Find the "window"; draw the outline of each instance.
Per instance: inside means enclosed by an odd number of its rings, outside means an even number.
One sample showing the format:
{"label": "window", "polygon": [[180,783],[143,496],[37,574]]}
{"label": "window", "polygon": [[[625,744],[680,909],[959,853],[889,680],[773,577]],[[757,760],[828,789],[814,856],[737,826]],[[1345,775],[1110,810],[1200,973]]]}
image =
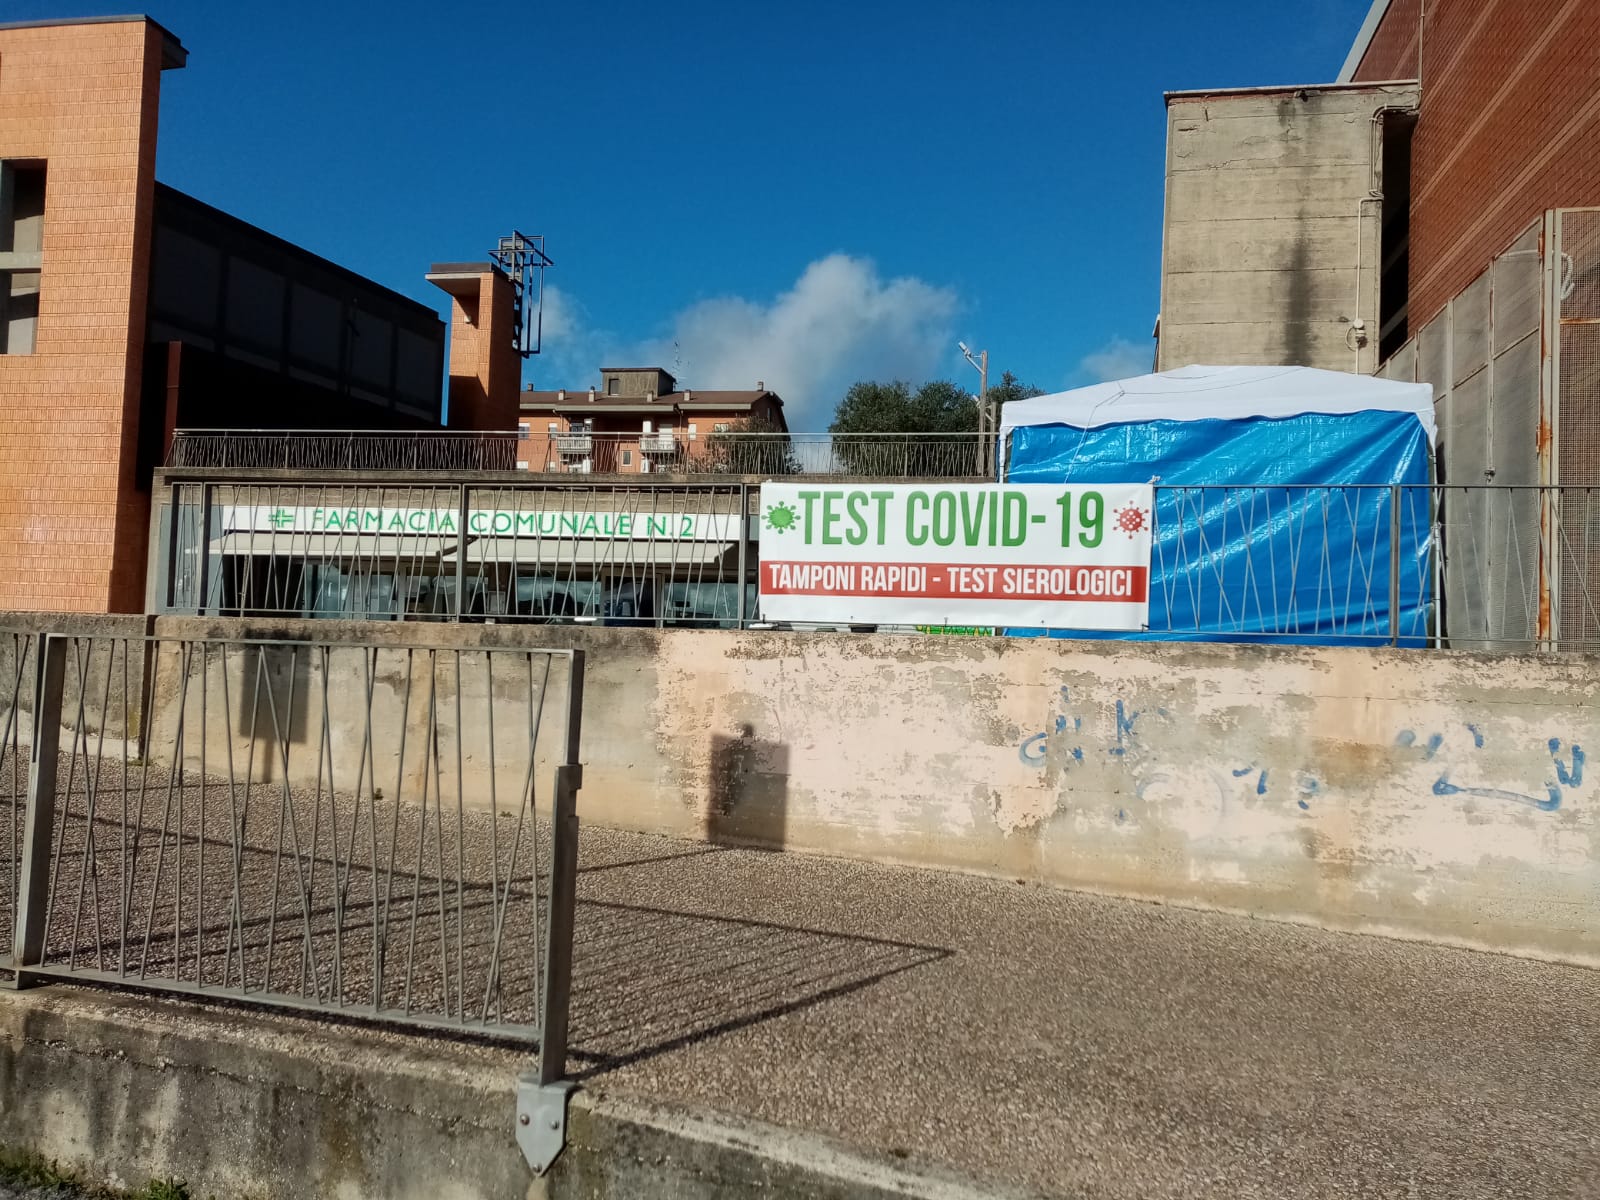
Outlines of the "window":
{"label": "window", "polygon": [[624,449],[621,453],[621,464],[624,466],[632,466],[632,451]]}
{"label": "window", "polygon": [[618,378],[614,377],[609,377],[606,381],[606,394],[609,396],[615,396],[619,394],[619,388],[620,382]]}
{"label": "window", "polygon": [[43,163],[13,161],[0,163],[0,354],[33,354],[36,342],[42,260],[46,171]]}
{"label": "window", "polygon": [[550,435],[559,432],[559,424],[553,421],[548,423],[547,430]]}
{"label": "window", "polygon": [[520,471],[528,471],[530,468],[530,464],[528,460],[518,460],[516,463],[516,469]]}
{"label": "window", "polygon": [[697,423],[693,422],[689,422],[687,426],[687,432],[689,440],[695,440],[697,436]]}
{"label": "window", "polygon": [[731,422],[716,422],[713,427],[714,433],[729,433],[731,426]]}
{"label": "window", "polygon": [[519,422],[518,426],[519,440],[527,440],[530,436],[530,424],[527,422]]}

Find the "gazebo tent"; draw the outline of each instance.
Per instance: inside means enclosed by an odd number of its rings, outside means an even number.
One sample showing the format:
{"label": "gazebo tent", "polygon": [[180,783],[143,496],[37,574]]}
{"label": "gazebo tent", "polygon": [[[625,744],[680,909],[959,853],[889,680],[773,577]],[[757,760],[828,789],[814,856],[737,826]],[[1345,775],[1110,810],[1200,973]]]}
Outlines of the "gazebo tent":
{"label": "gazebo tent", "polygon": [[[1110,636],[1197,640],[1256,640],[1327,644],[1391,641],[1418,646],[1426,638],[1433,589],[1428,485],[1435,434],[1431,387],[1303,367],[1194,366],[1013,402],[1002,409],[1000,479],[1009,482],[1123,483],[1153,481],[1156,486],[1148,632]],[[1015,635],[1096,636],[1087,630],[1008,630]]]}

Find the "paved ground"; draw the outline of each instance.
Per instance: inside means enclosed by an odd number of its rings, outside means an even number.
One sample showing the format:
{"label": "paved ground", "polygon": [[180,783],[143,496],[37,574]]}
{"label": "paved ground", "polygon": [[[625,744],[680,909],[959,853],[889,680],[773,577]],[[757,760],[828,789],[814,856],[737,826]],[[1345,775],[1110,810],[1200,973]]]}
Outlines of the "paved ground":
{"label": "paved ground", "polygon": [[710,847],[586,829],[573,1031],[587,1085],[712,1106],[925,1158],[1052,1195],[1099,1197],[1600,1197],[1600,972],[935,873]]}
{"label": "paved ground", "polygon": [[[1051,1195],[1093,1197],[1600,1197],[1600,972],[1077,895],[978,878],[723,848],[588,828],[583,832],[572,1027],[575,1067],[590,1088],[674,1100],[842,1137],[861,1146]],[[492,975],[505,988],[507,1020],[531,1013],[531,824],[523,838],[514,819],[402,812],[296,796],[292,813],[260,792],[235,875],[226,794],[152,791],[136,855],[122,830],[120,789],[103,779],[92,854],[86,854],[85,793],[74,795],[59,865],[48,960],[147,968],[216,985],[242,962],[255,987],[337,989],[354,1005],[371,1004],[374,939],[387,938],[383,1001],[443,1015],[480,1004]],[[341,829],[342,865],[285,850],[310,829],[312,842]],[[504,891],[516,852],[518,885]]]}

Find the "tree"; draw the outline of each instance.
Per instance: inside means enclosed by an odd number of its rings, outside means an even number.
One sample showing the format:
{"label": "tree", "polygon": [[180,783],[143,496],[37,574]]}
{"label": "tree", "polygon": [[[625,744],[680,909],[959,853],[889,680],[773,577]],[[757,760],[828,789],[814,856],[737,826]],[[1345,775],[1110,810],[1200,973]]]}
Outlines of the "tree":
{"label": "tree", "polygon": [[997,411],[1014,400],[1031,398],[1045,394],[1042,389],[1026,384],[1022,384],[1012,372],[1005,371],[1000,384],[989,388],[988,395],[991,403],[995,404]]}
{"label": "tree", "polygon": [[958,433],[976,430],[976,410],[971,396],[951,381],[935,380],[923,384],[914,392],[906,381],[884,383],[864,381],[852,385],[836,410],[829,432],[837,434],[916,433]]}
{"label": "tree", "polygon": [[[845,471],[856,474],[920,476],[968,476],[982,472],[978,437],[978,408],[973,395],[949,380],[933,380],[913,391],[908,383],[862,381],[853,385],[840,403],[828,432],[843,436],[834,438],[834,455]],[[1002,405],[1013,400],[1044,394],[1038,389],[1021,383],[1008,371],[998,386],[989,387],[989,398]]]}
{"label": "tree", "polygon": [[702,469],[719,473],[771,476],[798,474],[801,470],[789,433],[765,418],[749,418],[734,423],[726,432],[712,434],[707,441]]}

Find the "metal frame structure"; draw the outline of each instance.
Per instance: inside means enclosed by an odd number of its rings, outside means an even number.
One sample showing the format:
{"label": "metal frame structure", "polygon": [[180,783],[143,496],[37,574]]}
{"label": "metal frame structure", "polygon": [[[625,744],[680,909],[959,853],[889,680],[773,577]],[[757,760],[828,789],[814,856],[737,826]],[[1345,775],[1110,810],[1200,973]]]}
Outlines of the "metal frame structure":
{"label": "metal frame structure", "polygon": [[[581,650],[423,645],[371,636],[338,642],[90,636],[0,631],[0,805],[9,804],[13,830],[0,844],[8,876],[0,900],[15,987],[74,980],[537,1044],[537,1067],[519,1085],[518,1112],[537,1111],[539,1125],[518,1119],[518,1135],[535,1170],[545,1171],[562,1147],[579,827],[577,809],[584,661]],[[538,782],[547,770],[554,781],[545,801]]]}
{"label": "metal frame structure", "polygon": [[[765,627],[756,592],[760,486],[747,483],[622,483],[560,477],[508,484],[386,482],[305,484],[175,482],[158,549],[156,607],[174,613],[554,624],[581,623],[732,628]],[[1184,610],[1212,614],[1203,624],[1151,628],[1152,635],[1240,639],[1350,638],[1369,643],[1484,649],[1600,649],[1600,486],[1429,485],[1157,486],[1151,593],[1187,591]],[[440,528],[395,534],[307,532],[294,521],[316,505],[355,510],[369,524],[397,511],[432,514]],[[279,515],[290,527],[230,533],[224,514],[242,508]],[[1398,615],[1403,580],[1408,593],[1432,597],[1426,621]],[[1336,628],[1313,617],[1306,597],[1338,597]],[[1242,584],[1218,556],[1240,541],[1248,568]],[[1294,555],[1284,562],[1272,533],[1292,526]],[[1193,530],[1170,542],[1159,536],[1174,520]],[[586,511],[598,524],[585,535],[571,515]],[[1560,590],[1560,627],[1552,625],[1550,596]],[[337,576],[338,588],[321,585],[321,571]],[[1398,559],[1413,540],[1418,561]]]}
{"label": "metal frame structure", "polygon": [[544,235],[525,235],[518,230],[509,235],[500,237],[496,249],[490,251],[490,257],[508,277],[513,287],[514,348],[524,357],[540,354],[542,345],[543,270],[555,264],[544,251]]}

